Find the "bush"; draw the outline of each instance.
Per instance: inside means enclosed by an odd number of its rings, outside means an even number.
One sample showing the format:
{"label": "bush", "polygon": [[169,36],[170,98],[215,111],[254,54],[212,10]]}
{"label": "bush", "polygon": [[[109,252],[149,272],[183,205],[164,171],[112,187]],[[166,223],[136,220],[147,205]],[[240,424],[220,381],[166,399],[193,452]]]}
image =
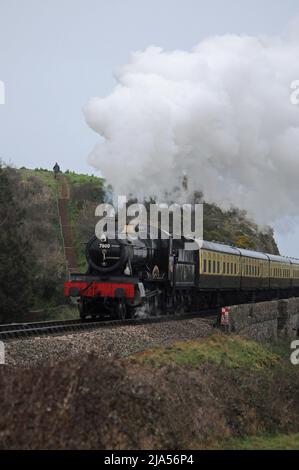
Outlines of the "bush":
{"label": "bush", "polygon": [[33,294],[33,283],[35,266],[32,255],[32,244],[24,229],[25,213],[14,193],[12,189],[12,183],[10,175],[14,175],[15,170],[0,166],[0,304],[1,308],[0,319],[3,322],[12,320],[26,312],[32,302]]}

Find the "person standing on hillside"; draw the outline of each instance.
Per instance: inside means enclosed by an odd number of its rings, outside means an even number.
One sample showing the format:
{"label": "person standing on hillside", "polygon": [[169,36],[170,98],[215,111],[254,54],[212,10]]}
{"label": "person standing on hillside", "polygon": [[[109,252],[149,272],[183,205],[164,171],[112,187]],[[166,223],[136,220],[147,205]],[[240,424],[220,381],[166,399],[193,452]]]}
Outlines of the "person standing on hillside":
{"label": "person standing on hillside", "polygon": [[57,162],[56,162],[53,168],[55,179],[56,179],[58,174],[60,171],[60,167]]}

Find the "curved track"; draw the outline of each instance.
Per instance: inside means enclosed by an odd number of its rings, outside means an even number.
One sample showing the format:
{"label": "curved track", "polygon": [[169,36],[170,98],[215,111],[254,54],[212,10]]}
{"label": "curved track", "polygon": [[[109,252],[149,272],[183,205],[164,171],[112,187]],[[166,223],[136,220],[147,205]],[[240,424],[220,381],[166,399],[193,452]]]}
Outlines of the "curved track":
{"label": "curved track", "polygon": [[95,329],[128,325],[137,325],[164,322],[178,320],[184,320],[194,318],[200,318],[210,322],[213,326],[216,325],[217,320],[218,310],[210,310],[195,313],[166,315],[146,318],[137,318],[122,320],[109,320],[105,321],[93,320],[83,322],[80,320],[73,320],[51,321],[26,323],[0,324],[0,340],[5,340],[37,336],[71,333]]}

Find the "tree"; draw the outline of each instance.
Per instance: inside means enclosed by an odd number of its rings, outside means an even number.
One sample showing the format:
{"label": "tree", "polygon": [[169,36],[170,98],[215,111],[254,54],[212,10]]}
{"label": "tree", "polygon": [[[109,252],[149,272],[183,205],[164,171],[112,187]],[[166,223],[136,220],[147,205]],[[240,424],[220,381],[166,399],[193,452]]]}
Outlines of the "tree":
{"label": "tree", "polygon": [[11,183],[9,176],[9,169],[2,166],[0,161],[0,322],[6,322],[11,321],[22,317],[28,309],[32,300],[32,293],[33,269],[31,253],[31,246],[29,241],[24,234],[22,229],[25,215],[25,212],[15,198]]}

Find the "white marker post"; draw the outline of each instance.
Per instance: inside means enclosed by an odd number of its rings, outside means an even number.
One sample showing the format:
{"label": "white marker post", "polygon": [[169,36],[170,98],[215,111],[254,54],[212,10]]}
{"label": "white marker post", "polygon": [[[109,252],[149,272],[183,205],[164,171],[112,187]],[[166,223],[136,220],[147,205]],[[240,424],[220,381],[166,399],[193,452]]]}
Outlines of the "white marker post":
{"label": "white marker post", "polygon": [[0,342],[0,364],[5,364],[5,346],[3,342],[1,340]]}

